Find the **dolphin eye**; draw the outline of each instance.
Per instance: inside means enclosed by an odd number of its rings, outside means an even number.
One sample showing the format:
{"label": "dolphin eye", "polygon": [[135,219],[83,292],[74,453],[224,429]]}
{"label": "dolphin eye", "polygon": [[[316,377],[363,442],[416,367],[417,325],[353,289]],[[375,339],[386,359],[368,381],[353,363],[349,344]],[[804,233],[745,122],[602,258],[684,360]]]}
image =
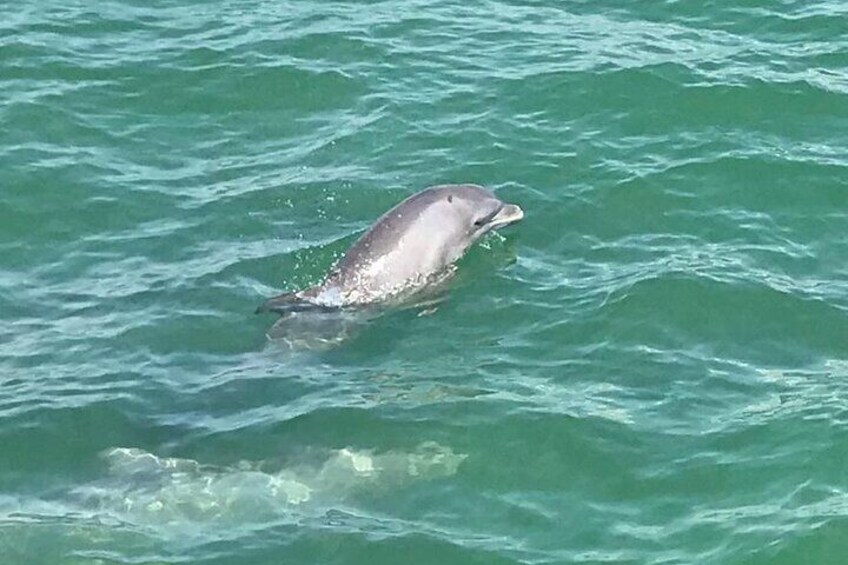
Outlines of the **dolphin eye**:
{"label": "dolphin eye", "polygon": [[447,197],[447,201],[450,203],[454,202],[453,201],[453,197],[452,195],[448,195]]}

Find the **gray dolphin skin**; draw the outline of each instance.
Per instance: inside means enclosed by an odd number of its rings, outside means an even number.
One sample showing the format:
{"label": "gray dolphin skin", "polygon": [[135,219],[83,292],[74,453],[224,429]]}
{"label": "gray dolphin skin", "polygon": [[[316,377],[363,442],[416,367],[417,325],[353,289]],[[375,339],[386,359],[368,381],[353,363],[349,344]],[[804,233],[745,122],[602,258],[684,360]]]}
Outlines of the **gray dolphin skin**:
{"label": "gray dolphin skin", "polygon": [[346,253],[320,284],[301,291],[286,293],[267,300],[256,311],[286,313],[318,309],[334,309],[379,303],[424,287],[444,273],[463,255],[470,246],[488,232],[521,220],[524,212],[517,205],[504,203],[483,187],[471,184],[432,186],[407,198],[379,218]]}

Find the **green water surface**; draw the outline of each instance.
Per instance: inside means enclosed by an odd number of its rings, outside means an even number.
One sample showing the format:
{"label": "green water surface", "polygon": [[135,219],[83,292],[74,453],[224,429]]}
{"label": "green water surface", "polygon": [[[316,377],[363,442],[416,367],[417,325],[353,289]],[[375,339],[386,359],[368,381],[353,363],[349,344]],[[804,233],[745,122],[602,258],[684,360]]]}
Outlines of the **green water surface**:
{"label": "green water surface", "polygon": [[[0,7],[0,564],[557,563],[674,564],[842,564],[848,561],[848,4],[841,0],[717,1],[532,1],[106,0],[34,0]],[[414,191],[447,181],[481,183],[525,210],[525,221],[483,241],[463,260],[448,299],[433,312],[390,311],[335,348],[291,350],[264,337],[275,318],[252,313],[268,295],[314,284],[375,217]]]}

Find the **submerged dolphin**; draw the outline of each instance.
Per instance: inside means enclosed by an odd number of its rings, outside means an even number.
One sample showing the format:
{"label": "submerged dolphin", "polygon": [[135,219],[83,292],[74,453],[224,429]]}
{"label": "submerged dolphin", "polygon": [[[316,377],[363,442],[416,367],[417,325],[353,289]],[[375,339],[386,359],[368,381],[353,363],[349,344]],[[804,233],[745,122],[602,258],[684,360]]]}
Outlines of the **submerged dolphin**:
{"label": "submerged dolphin", "polygon": [[295,292],[286,293],[268,300],[257,309],[257,313],[271,311],[283,314],[311,310],[332,310],[350,306],[363,306],[389,301],[418,291],[438,280],[471,245],[487,232],[523,219],[523,211],[516,205],[504,203],[487,190],[476,184],[434,186],[412,195],[381,216],[346,253],[320,284]]}

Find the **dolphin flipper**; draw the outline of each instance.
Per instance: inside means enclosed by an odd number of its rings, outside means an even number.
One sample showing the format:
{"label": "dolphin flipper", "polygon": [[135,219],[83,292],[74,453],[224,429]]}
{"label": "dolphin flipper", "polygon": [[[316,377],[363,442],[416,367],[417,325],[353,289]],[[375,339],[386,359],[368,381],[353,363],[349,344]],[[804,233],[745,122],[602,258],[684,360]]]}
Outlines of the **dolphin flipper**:
{"label": "dolphin flipper", "polygon": [[268,312],[273,312],[283,314],[307,311],[332,311],[339,308],[316,304],[308,301],[299,296],[297,292],[289,292],[274,297],[267,300],[255,310],[256,314]]}

